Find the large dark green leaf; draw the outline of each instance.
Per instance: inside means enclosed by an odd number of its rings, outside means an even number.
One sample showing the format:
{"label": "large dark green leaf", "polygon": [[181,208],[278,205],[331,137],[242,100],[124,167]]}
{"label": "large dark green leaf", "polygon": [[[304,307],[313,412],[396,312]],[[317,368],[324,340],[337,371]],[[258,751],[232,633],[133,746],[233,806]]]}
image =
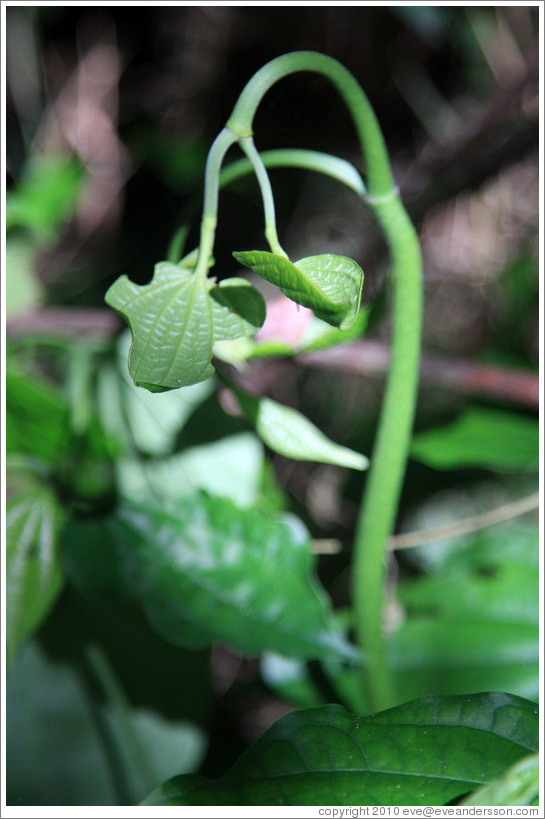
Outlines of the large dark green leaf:
{"label": "large dark green leaf", "polygon": [[522,699],[502,694],[481,694],[466,697],[433,697],[416,701],[367,717],[356,717],[337,704],[296,712],[281,719],[256,742],[220,780],[210,781],[197,776],[181,776],[167,782],[142,804],[152,805],[442,805],[495,778],[538,745],[538,718],[536,705]]}
{"label": "large dark green leaf", "polygon": [[453,469],[465,467],[481,467],[498,470],[533,470],[538,468],[539,460],[539,420],[508,412],[481,408],[470,408],[453,423],[418,434],[413,440],[411,452],[412,457],[436,469]]}
{"label": "large dark green leaf", "polygon": [[150,504],[122,504],[113,516],[101,520],[76,522],[67,530],[66,559],[76,583],[96,593],[114,590],[120,586],[141,604],[152,626],[166,639],[185,647],[201,647],[218,641],[249,655],[271,649],[298,657],[355,657],[355,652],[343,639],[333,625],[327,599],[313,575],[314,559],[310,551],[307,537],[286,522],[268,517],[254,510],[242,510],[229,500],[201,495],[185,498],[169,509]]}
{"label": "large dark green leaf", "polygon": [[6,633],[7,665],[11,666],[21,646],[40,625],[49,612],[61,589],[63,582],[63,574],[58,553],[58,537],[61,520],[61,511],[54,495],[47,487],[36,484],[30,485],[7,504],[6,517],[6,598],[7,602]]}
{"label": "large dark green leaf", "polygon": [[304,258],[295,263],[280,255],[264,251],[242,251],[233,254],[237,260],[280,288],[287,296],[302,305],[311,308],[316,316],[330,324],[343,329],[350,327],[355,320],[360,304],[364,273],[355,261],[347,257],[329,254]]}
{"label": "large dark green leaf", "polygon": [[265,304],[259,292],[243,279],[230,279],[217,286],[213,280],[194,275],[192,271],[168,262],[161,262],[155,266],[154,276],[149,284],[140,287],[123,275],[111,286],[106,295],[106,302],[124,317],[130,326],[133,339],[129,359],[129,370],[136,385],[155,391],[175,389],[203,381],[214,373],[211,362],[213,345],[217,341],[236,338],[254,333],[263,323],[265,316]]}

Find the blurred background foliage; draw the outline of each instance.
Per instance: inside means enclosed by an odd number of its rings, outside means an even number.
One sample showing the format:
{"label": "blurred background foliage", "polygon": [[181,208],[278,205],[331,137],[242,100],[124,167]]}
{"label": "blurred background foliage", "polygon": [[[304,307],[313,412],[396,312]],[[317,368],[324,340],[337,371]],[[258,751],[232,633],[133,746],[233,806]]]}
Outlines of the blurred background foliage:
{"label": "blurred background foliage", "polygon": [[[150,279],[155,262],[166,258],[180,224],[189,225],[188,250],[197,245],[205,157],[247,80],[269,59],[295,49],[319,50],[340,60],[361,81],[383,128],[402,196],[422,238],[425,278],[424,349],[415,441],[398,520],[398,531],[428,529],[516,501],[536,491],[539,334],[538,219],[538,8],[527,6],[219,6],[11,6],[6,9],[7,326],[11,424],[8,453],[55,464],[55,497],[14,467],[9,489],[16,500],[21,486],[56,520],[58,496],[71,508],[109,508],[117,490],[134,499],[197,487],[230,497],[240,504],[296,512],[325,551],[317,564],[321,580],[340,610],[349,600],[350,543],[361,492],[361,476],[336,467],[273,458],[234,414],[229,394],[202,385],[183,396],[144,397],[127,382],[122,358],[128,344],[117,318],[102,302],[107,287],[123,272],[141,284]],[[108,804],[134,802],[170,773],[193,770],[217,775],[276,718],[296,705],[316,704],[341,691],[350,707],[363,710],[351,671],[331,663],[325,670],[267,654],[262,664],[215,645],[210,651],[188,652],[162,641],[127,603],[108,612],[55,581],[39,604],[51,614],[10,675],[9,772],[12,804]],[[392,663],[407,695],[496,689],[537,698],[535,516],[459,541],[397,552],[392,564]],[[363,303],[370,306],[365,336],[340,348],[251,363],[239,377],[241,385],[301,410],[336,441],[370,454],[388,360],[387,249],[366,206],[332,181],[298,170],[271,170],[282,244],[293,258],[330,251],[354,257],[365,271]],[[257,148],[302,147],[327,151],[352,161],[364,174],[351,123],[327,81],[309,74],[287,78],[267,95],[254,123]],[[215,255],[219,279],[238,272],[231,251],[264,246],[257,184],[248,177],[222,192]],[[273,311],[272,336],[294,331],[294,316]],[[143,772],[138,741],[153,749],[151,765]],[[458,606],[450,606],[449,589],[457,582],[463,590]],[[112,791],[111,768],[125,771],[117,791]],[[171,747],[179,749],[176,770],[170,772]],[[32,634],[34,623],[20,622],[21,634]],[[115,667],[116,680],[109,679],[105,655]],[[107,746],[117,736],[117,753]]]}

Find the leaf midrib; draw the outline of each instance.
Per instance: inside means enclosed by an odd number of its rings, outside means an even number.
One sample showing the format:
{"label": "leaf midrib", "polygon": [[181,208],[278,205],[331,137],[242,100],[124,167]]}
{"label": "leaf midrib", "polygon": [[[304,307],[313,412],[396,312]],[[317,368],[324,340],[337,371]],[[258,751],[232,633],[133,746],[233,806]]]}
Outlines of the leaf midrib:
{"label": "leaf midrib", "polygon": [[[174,300],[184,288],[190,287],[191,281],[183,281],[178,285],[174,285],[174,291],[171,297],[165,302],[157,313],[155,318],[148,332],[148,336],[145,343],[137,365],[134,371],[134,377],[135,383],[137,375],[140,370],[142,365],[146,358],[149,347],[158,322],[163,316],[165,312]],[[167,289],[173,286],[171,282],[165,282],[164,286],[159,286],[158,290]],[[134,299],[143,298],[149,294],[141,292]],[[130,324],[132,330],[132,321],[129,319]]]}

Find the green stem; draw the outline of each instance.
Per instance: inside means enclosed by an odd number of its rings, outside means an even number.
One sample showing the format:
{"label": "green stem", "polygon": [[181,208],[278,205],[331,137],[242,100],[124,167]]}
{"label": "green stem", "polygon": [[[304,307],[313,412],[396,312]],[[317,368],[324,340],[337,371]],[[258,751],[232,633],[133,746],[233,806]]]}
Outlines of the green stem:
{"label": "green stem", "polygon": [[357,639],[365,654],[366,662],[362,669],[362,680],[371,710],[381,710],[395,703],[395,694],[390,670],[387,663],[383,629],[387,543],[393,529],[408,455],[417,393],[421,327],[421,260],[417,236],[398,196],[381,130],[367,98],[356,79],[335,59],[313,52],[297,52],[276,58],[262,68],[244,87],[227,126],[241,138],[251,136],[254,116],[260,101],[275,82],[296,71],[310,71],[322,74],[337,88],[352,116],[366,165],[368,200],[378,219],[387,238],[392,258],[392,293],[393,297],[391,365],[369,473],[357,528],[354,549],[354,602]]}
{"label": "green stem", "polygon": [[322,74],[337,88],[352,116],[366,163],[369,194],[374,197],[381,197],[390,193],[394,186],[389,160],[379,124],[367,98],[358,82],[344,66],[333,58],[314,52],[301,51],[284,55],[271,61],[261,68],[245,86],[226,125],[241,137],[253,135],[253,120],[256,111],[263,97],[277,81],[291,74],[302,71],[307,71]]}
{"label": "green stem", "polygon": [[[362,199],[366,194],[364,182],[360,174],[350,162],[336,156],[316,151],[301,149],[277,149],[258,153],[260,158],[266,168],[293,167],[317,172],[328,176],[345,185]],[[196,202],[190,203],[183,223],[173,236],[167,254],[167,259],[172,262],[194,267],[199,254],[199,247],[180,260],[195,212],[203,205],[200,197]],[[218,186],[220,190],[227,185],[255,171],[254,167],[248,158],[243,158],[230,163],[227,167],[222,167],[219,175]]]}
{"label": "green stem", "polygon": [[366,692],[371,710],[382,710],[396,703],[395,693],[387,662],[383,632],[385,585],[389,536],[393,531],[410,445],[417,396],[420,349],[422,298],[420,249],[417,235],[398,197],[394,196],[389,201],[375,202],[372,206],[387,237],[392,259],[392,322],[391,361],[379,423],[356,533],[353,580],[355,596],[356,631],[359,643],[365,651],[367,663],[363,671]]}
{"label": "green stem", "polygon": [[257,150],[251,137],[244,137],[240,139],[240,144],[243,150],[246,154],[256,175],[260,188],[264,206],[265,218],[265,235],[272,252],[288,258],[286,254],[280,245],[277,233],[276,226],[275,208],[271,185],[266,168]]}
{"label": "green stem", "polygon": [[195,270],[195,275],[206,277],[208,273],[210,259],[212,255],[217,219],[219,180],[220,169],[225,155],[230,147],[239,140],[238,136],[227,128],[224,128],[215,140],[208,155],[205,172],[205,181],[204,200],[198,260]]}
{"label": "green stem", "polygon": [[[125,695],[103,650],[98,645],[87,645],[82,654],[82,665],[86,673],[102,690],[111,707],[113,720],[108,720],[104,711],[95,701],[93,705],[95,718],[110,762],[115,785],[118,789],[121,804],[136,805],[140,792],[151,791],[155,784],[154,773],[145,749],[131,722],[130,715],[130,707]],[[134,780],[138,783],[138,795],[134,793]],[[131,775],[131,765],[135,775]]]}
{"label": "green stem", "polygon": [[[315,171],[328,176],[346,185],[357,195],[361,197],[365,196],[365,186],[361,176],[351,163],[341,158],[326,153],[303,149],[278,149],[258,153],[266,168],[292,167]],[[252,164],[246,159],[240,159],[223,168],[220,175],[220,188],[244,176],[253,170]]]}

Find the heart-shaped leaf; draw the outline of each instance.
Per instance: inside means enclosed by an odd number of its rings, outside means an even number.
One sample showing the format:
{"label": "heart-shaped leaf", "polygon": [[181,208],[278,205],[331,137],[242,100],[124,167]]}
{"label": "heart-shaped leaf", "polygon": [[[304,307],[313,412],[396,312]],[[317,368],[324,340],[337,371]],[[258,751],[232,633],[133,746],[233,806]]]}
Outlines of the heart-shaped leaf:
{"label": "heart-shaped leaf", "polygon": [[254,654],[264,650],[282,651],[294,657],[359,659],[358,653],[344,638],[334,622],[328,598],[316,580],[306,530],[303,535],[286,521],[272,518],[252,509],[240,509],[228,499],[198,494],[169,505],[123,503],[112,516],[99,520],[83,520],[72,523],[65,532],[65,560],[75,584],[88,594],[107,595],[121,591],[138,601],[154,629],[169,641],[187,648],[203,647],[219,642],[243,653]]}
{"label": "heart-shaped leaf", "polygon": [[536,749],[538,741],[538,717],[536,704],[505,694],[478,694],[473,696],[433,697],[415,701],[368,717],[356,717],[337,704],[291,713],[279,720],[249,748],[223,777],[213,781],[192,775],[176,777],[151,794],[143,805],[369,805],[442,805],[482,784],[489,783],[514,763]]}
{"label": "heart-shaped leaf", "polygon": [[335,443],[329,439],[301,413],[267,398],[257,398],[236,390],[238,400],[246,416],[252,421],[259,436],[273,451],[292,459],[334,464],[364,471],[368,466],[368,459],[360,453]]}
{"label": "heart-shaped leaf", "polygon": [[213,345],[217,341],[236,338],[254,333],[264,323],[265,307],[262,296],[250,283],[242,279],[231,279],[216,285],[213,280],[194,275],[191,271],[168,262],[156,264],[154,275],[149,284],[140,287],[123,275],[111,286],[106,295],[106,302],[123,316],[131,328],[132,344],[129,356],[129,369],[135,384],[156,392],[195,384],[208,378],[214,372],[211,362]]}
{"label": "heart-shaped leaf", "polygon": [[346,329],[352,325],[359,309],[364,275],[358,264],[348,257],[328,254],[304,258],[295,263],[280,255],[264,251],[245,251],[233,253],[234,257],[242,264],[250,268],[267,280],[275,285],[294,301],[313,310],[315,315],[328,323],[341,329]]}

